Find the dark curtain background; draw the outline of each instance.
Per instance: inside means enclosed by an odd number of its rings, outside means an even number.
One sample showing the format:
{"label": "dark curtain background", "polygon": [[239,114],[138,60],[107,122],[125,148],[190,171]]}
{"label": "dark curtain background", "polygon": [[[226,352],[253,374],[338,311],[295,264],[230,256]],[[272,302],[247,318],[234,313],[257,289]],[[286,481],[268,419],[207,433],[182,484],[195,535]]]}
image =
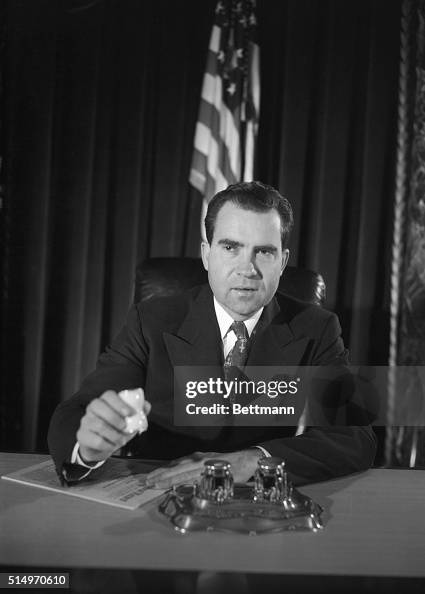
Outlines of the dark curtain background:
{"label": "dark curtain background", "polygon": [[[198,255],[200,200],[188,185],[192,143],[215,0],[155,1],[117,0],[84,1],[72,0],[8,0],[2,9],[5,15],[1,61],[3,69],[2,119],[5,199],[2,211],[3,263],[1,448],[45,450],[47,425],[55,404],[74,393],[84,375],[93,368],[98,354],[121,326],[132,297],[135,263],[148,256]],[[321,271],[328,287],[327,307],[340,314],[345,337],[355,363],[387,364],[390,249],[393,200],[400,14],[400,0],[279,0],[258,0],[262,90],[257,178],[280,187],[294,205],[296,226],[292,242],[291,263]]]}

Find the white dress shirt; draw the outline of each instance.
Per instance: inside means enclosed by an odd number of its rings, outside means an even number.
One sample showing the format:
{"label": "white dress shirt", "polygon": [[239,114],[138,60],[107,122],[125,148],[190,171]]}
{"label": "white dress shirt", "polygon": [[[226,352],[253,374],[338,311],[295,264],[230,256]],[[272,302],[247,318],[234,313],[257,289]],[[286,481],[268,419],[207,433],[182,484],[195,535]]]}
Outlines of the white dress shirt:
{"label": "white dress shirt", "polygon": [[81,476],[79,480],[81,480],[90,474],[91,471],[103,465],[106,460],[102,460],[96,463],[92,463],[92,465],[85,463],[82,459],[79,453],[79,445],[78,440],[73,449],[71,459],[71,463],[77,464],[84,467],[88,469],[88,470],[85,474]]}

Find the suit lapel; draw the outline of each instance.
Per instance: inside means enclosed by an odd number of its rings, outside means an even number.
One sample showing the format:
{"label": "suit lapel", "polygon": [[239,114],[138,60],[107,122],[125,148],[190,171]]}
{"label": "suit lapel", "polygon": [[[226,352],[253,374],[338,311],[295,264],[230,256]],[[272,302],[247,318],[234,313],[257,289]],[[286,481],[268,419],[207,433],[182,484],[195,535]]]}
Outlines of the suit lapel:
{"label": "suit lapel", "polygon": [[[222,376],[223,356],[222,343],[218,324],[215,313],[212,293],[208,285],[205,285],[192,303],[189,311],[178,330],[175,334],[164,332],[163,337],[173,367],[182,366],[216,368],[205,370],[208,376],[201,378],[208,381],[208,377]],[[205,441],[216,439],[222,430],[222,424],[218,421],[219,425],[191,427],[191,434]]]}
{"label": "suit lapel", "polygon": [[282,301],[283,307],[281,308],[275,296],[265,308],[262,315],[254,331],[255,333],[252,345],[246,365],[255,366],[265,365],[269,366],[298,365],[301,361],[305,352],[309,339],[307,338],[296,339],[289,324],[288,315],[284,307],[284,300]]}
{"label": "suit lapel", "polygon": [[191,305],[190,309],[178,330],[175,334],[164,332],[164,339],[171,362],[173,366],[222,366],[224,361],[220,333],[215,313],[212,292],[207,284],[202,289]]}

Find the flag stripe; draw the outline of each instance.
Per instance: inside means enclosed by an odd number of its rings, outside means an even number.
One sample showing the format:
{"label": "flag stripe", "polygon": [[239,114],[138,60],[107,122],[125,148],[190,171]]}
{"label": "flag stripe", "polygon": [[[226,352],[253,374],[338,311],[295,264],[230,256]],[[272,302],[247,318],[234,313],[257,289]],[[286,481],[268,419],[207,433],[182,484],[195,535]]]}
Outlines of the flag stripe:
{"label": "flag stripe", "polygon": [[233,117],[230,111],[223,109],[221,113],[209,103],[201,101],[200,112],[195,137],[195,148],[204,154],[208,154],[209,148],[209,139],[211,135],[220,146],[220,150],[224,151],[223,158],[220,160],[223,165],[231,174],[232,179],[240,177],[240,160],[238,159],[237,142],[239,136],[235,127]]}
{"label": "flag stripe", "polygon": [[218,53],[220,48],[221,30],[217,25],[213,25],[211,35],[210,41],[209,48],[210,51],[216,54]]}
{"label": "flag stripe", "polygon": [[256,113],[257,121],[259,116],[260,102],[260,80],[259,76],[260,68],[260,55],[259,48],[257,44],[251,44],[251,70],[252,90],[252,94],[254,106]]}
{"label": "flag stripe", "polygon": [[[192,164],[192,168],[202,167],[201,172],[207,169],[210,175],[214,176],[215,169],[219,168],[226,180],[229,180],[226,185],[238,182],[238,177],[237,172],[232,169],[230,162],[229,151],[224,142],[220,137],[214,138],[211,130],[202,123],[198,121],[197,128],[197,133],[195,139],[195,147]],[[199,159],[202,154],[204,160]],[[206,153],[205,147],[209,147]]]}
{"label": "flag stripe", "polygon": [[255,134],[253,121],[247,122],[246,131],[245,159],[245,165],[243,175],[243,181],[252,181],[254,176],[253,167],[253,159],[249,157],[254,154],[254,150]]}

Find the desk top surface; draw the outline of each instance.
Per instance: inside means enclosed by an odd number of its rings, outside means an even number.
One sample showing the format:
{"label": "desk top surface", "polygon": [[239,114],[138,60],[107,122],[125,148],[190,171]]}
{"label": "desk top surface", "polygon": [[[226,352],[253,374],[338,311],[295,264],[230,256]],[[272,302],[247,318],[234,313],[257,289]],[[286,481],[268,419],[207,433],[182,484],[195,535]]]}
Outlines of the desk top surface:
{"label": "desk top surface", "polygon": [[[0,480],[0,560],[5,565],[23,565],[37,567],[98,567],[161,570],[218,571],[336,575],[425,577],[425,471],[373,469],[360,474],[308,486],[300,489],[324,508],[324,530],[317,533],[291,532],[254,536],[219,533],[194,533],[180,536],[159,514],[153,502],[133,512],[2,480]],[[1,453],[0,458],[0,474],[5,474],[45,460],[47,456]]]}

